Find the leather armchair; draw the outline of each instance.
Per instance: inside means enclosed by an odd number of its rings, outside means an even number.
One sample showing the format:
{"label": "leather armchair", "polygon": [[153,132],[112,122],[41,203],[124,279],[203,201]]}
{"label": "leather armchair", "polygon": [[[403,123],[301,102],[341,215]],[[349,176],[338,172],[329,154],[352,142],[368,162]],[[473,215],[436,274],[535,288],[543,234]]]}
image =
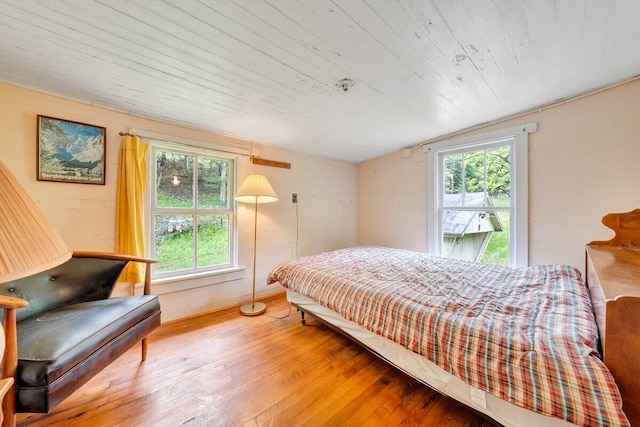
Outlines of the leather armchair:
{"label": "leather armchair", "polygon": [[[142,361],[146,358],[148,333],[160,325],[160,305],[157,297],[150,294],[150,266],[154,260],[115,254],[88,252],[74,252],[73,257],[65,263],[52,269],[10,282],[0,284],[0,300],[13,301],[20,297],[24,308],[16,313],[15,307],[5,311],[5,329],[7,337],[3,377],[13,377],[15,393],[10,390],[4,402],[5,417],[17,412],[47,413],[67,397],[135,344],[142,341]],[[132,261],[146,263],[147,267],[144,295],[134,296],[111,297],[112,290],[125,266]],[[11,425],[8,419],[4,425]]]}

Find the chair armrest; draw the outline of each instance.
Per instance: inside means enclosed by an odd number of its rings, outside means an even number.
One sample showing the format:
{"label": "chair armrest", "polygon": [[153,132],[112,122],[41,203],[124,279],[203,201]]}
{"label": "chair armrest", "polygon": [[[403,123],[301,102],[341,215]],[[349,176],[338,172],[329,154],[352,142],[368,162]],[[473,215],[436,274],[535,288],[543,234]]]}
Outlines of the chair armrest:
{"label": "chair armrest", "polygon": [[2,295],[0,295],[0,309],[5,309],[9,310],[13,309],[17,309],[25,307],[28,305],[28,301],[18,298]]}
{"label": "chair armrest", "polygon": [[3,379],[0,385],[0,392],[7,395],[2,402],[2,411],[4,415],[2,422],[3,425],[15,425],[15,392],[13,388],[15,383],[15,379],[18,361],[17,336],[17,330],[15,310],[27,306],[28,301],[18,298],[0,295],[0,308],[5,309],[4,323],[3,324],[6,343],[4,357],[2,361],[2,377],[10,379],[10,381]]}
{"label": "chair armrest", "polygon": [[151,293],[151,264],[156,263],[155,259],[144,258],[125,254],[120,254],[104,252],[82,251],[73,251],[73,256],[80,258],[98,258],[120,260],[135,262],[145,263],[146,265],[145,271],[144,294],[149,296]]}
{"label": "chair armrest", "polygon": [[105,252],[89,251],[73,251],[73,257],[90,258],[99,258],[120,260],[124,260],[134,262],[139,262],[151,264],[158,262],[154,259],[139,257],[131,255],[114,253]]}
{"label": "chair armrest", "polygon": [[14,377],[17,366],[17,333],[16,314],[14,310],[28,306],[28,302],[22,299],[3,295],[0,295],[0,308],[5,310],[4,320],[3,324],[5,339],[5,350],[4,357],[2,361],[2,378],[10,377]]}

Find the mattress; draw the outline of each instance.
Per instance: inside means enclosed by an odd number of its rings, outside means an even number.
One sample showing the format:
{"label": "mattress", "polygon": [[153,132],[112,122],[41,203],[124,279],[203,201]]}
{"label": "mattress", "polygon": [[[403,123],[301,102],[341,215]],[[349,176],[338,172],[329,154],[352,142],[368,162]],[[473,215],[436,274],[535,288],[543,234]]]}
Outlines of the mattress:
{"label": "mattress", "polygon": [[280,282],[284,287],[325,307],[347,320],[431,362],[476,390],[470,395],[483,402],[485,393],[522,408],[580,425],[629,425],[621,409],[621,399],[613,378],[597,353],[597,327],[586,288],[578,270],[567,266],[541,266],[516,269],[442,258],[415,252],[368,246],[334,251],[289,261],[275,268],[268,277],[270,282]]}

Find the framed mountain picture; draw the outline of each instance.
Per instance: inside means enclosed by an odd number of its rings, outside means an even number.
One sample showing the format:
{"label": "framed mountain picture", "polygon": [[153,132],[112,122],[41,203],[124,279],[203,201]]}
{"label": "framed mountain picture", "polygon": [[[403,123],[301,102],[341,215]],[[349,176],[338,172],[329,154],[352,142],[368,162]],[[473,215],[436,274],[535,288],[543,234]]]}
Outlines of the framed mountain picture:
{"label": "framed mountain picture", "polygon": [[77,122],[38,115],[38,151],[37,179],[41,181],[50,181],[105,185],[106,132],[106,128]]}

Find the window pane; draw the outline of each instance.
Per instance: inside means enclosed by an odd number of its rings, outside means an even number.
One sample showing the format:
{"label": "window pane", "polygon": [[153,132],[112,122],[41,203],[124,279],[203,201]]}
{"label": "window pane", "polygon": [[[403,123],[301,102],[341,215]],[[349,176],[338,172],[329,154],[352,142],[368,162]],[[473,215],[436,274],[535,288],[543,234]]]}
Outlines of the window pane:
{"label": "window pane", "polygon": [[155,257],[158,261],[155,265],[155,272],[160,273],[193,268],[194,264],[193,247],[193,216],[187,215],[157,215],[154,217],[155,243]]}
{"label": "window pane", "polygon": [[230,234],[229,227],[229,219],[228,215],[198,215],[198,228],[197,239],[198,245],[197,266],[198,268],[222,264],[227,264],[230,262],[229,253],[230,255],[229,238]]}
{"label": "window pane", "polygon": [[214,209],[212,208],[228,209],[229,204],[228,191],[228,183],[229,161],[202,157],[198,157],[198,208]]}
{"label": "window pane", "polygon": [[158,151],[156,154],[156,206],[170,208],[190,208],[194,206],[193,185],[193,176],[194,170],[193,166],[194,158],[193,156],[165,151]]}

